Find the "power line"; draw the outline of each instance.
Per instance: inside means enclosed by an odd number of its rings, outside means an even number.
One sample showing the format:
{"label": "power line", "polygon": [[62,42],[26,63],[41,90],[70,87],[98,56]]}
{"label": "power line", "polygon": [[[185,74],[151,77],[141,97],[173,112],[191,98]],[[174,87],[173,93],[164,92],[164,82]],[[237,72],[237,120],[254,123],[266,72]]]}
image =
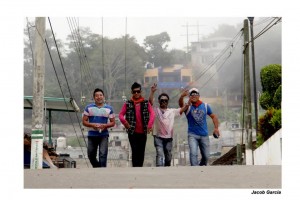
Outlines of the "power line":
{"label": "power line", "polygon": [[[56,47],[58,55],[60,60],[61,66],[63,70],[65,79],[68,86],[71,102],[73,98],[72,95],[70,88],[68,84],[68,82],[64,69],[60,55],[59,51],[55,37],[52,26],[49,16],[48,19],[51,29],[53,37]],[[75,129],[73,121],[71,117],[70,112],[68,112],[68,114],[70,118],[74,131],[78,140],[79,145],[81,148],[83,155],[84,155],[79,139],[77,135],[76,129]],[[78,115],[75,113],[78,123],[80,127],[81,132],[86,146],[87,146],[87,144],[84,137],[81,126],[79,120]],[[50,52],[49,52],[51,59],[54,69],[55,69],[52,58]],[[61,90],[64,100],[65,102],[65,99],[62,89]],[[47,45],[48,51],[49,51],[49,48],[47,43],[46,40],[45,41]],[[58,73],[55,73],[57,77],[58,81],[59,80],[57,74]],[[68,104],[67,106],[66,101],[65,103],[68,110]],[[86,162],[87,166],[89,165]],[[59,87],[61,88],[61,86]]]}
{"label": "power line", "polygon": [[[196,75],[196,80],[195,78],[194,82],[198,81],[201,77],[205,75],[205,74],[214,64],[218,62],[227,51],[229,49],[233,50],[235,47],[235,43],[241,39],[237,37],[241,37],[243,28],[242,28],[233,38],[229,44],[223,48],[223,50],[216,56],[214,60],[213,60],[201,71],[197,74]],[[228,58],[232,55],[232,50],[229,55],[225,60],[222,65],[223,65]],[[169,99],[174,99],[180,92],[180,91],[172,97]],[[208,81],[204,84],[208,84],[206,83],[213,77],[210,77]],[[206,75],[207,77],[210,75]],[[215,75],[214,73],[213,76]]]}
{"label": "power line", "polygon": [[[64,100],[65,105],[67,108],[67,110],[69,110],[64,95],[61,85],[60,81],[58,77],[56,69],[53,61],[49,47],[46,38],[45,41],[47,48],[52,64],[56,77],[58,81],[59,86]],[[79,144],[81,148],[81,150],[84,156],[84,157],[86,161],[86,157],[80,144],[79,137],[78,139],[77,133],[76,136]],[[76,133],[76,131],[71,117],[69,112],[68,111],[69,117],[70,119],[75,132]],[[87,164],[87,161],[86,162]],[[88,167],[88,164],[87,165]]]}
{"label": "power line", "polygon": [[[203,85],[200,89],[204,88],[205,85],[210,81],[213,76],[217,74],[218,71],[222,68],[225,63],[229,58],[232,54],[233,50],[235,49],[236,45],[235,45],[232,50],[228,56],[228,57],[225,58],[223,62],[219,67],[215,73],[211,75],[211,76]],[[241,35],[239,39],[240,41],[241,37]]]}
{"label": "power line", "polygon": [[194,77],[196,77],[194,81],[197,81],[204,76],[207,71],[215,65],[213,64],[216,64],[227,51],[228,49],[232,49],[235,41],[239,34],[242,34],[242,31],[239,31],[234,37],[231,41],[232,42],[229,42],[227,46],[225,46],[221,52],[206,66],[204,68],[199,74]]}
{"label": "power line", "polygon": [[[84,73],[85,75],[84,77],[86,82],[89,89],[90,90],[92,91],[93,88],[92,79],[88,65],[88,63],[85,55],[83,55],[83,50],[84,52],[83,46],[81,41],[80,43],[80,40],[79,33],[77,33],[75,25],[72,25],[76,23],[68,19],[69,27],[71,31],[71,34],[73,38],[75,46],[77,50],[76,52],[77,52],[79,59],[82,65],[81,66],[81,73]],[[78,28],[79,30],[79,27]],[[86,77],[87,76],[89,77]]]}
{"label": "power line", "polygon": [[254,36],[253,40],[254,40],[261,36],[262,35],[275,25],[280,22],[281,22],[281,18],[282,17],[278,18],[278,20],[272,24],[271,24],[276,18],[271,22],[262,30],[255,36]]}
{"label": "power line", "polygon": [[[95,86],[92,81],[92,76],[91,76],[89,64],[84,49],[80,35],[79,31],[80,30],[76,31],[80,27],[76,28],[73,24],[77,24],[76,23],[75,19],[73,23],[73,20],[67,18],[70,30],[71,30],[71,34],[73,38],[75,46],[75,49],[78,55],[80,61],[83,67],[81,69],[81,74],[82,72],[86,75],[84,77],[88,87],[91,92]],[[87,76],[89,77],[86,77]]]}

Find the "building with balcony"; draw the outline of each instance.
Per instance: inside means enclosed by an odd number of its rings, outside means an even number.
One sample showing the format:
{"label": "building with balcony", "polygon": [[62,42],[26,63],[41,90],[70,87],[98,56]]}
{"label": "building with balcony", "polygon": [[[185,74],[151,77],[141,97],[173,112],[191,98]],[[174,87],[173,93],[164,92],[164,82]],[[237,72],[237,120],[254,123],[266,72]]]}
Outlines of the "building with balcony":
{"label": "building with balcony", "polygon": [[192,76],[192,69],[190,68],[185,67],[182,65],[174,65],[172,66],[163,67],[151,68],[147,68],[145,73],[144,74],[144,87],[147,88],[151,87],[152,83],[157,83],[159,89],[178,89],[186,87],[192,84],[193,79]]}

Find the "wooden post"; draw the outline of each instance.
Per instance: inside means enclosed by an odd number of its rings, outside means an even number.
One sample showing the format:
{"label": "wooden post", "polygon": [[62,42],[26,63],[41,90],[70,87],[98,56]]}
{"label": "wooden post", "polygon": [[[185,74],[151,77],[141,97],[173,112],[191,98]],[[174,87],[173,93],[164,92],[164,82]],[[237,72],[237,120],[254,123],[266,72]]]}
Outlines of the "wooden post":
{"label": "wooden post", "polygon": [[44,87],[45,65],[45,52],[44,48],[45,34],[45,23],[46,21],[44,17],[37,17],[35,21],[36,28],[35,35],[34,59],[33,90],[33,99],[32,122],[31,147],[31,158],[30,169],[42,169],[43,159],[43,147],[44,131],[43,127],[44,123],[43,120],[44,114],[43,116],[44,108]]}

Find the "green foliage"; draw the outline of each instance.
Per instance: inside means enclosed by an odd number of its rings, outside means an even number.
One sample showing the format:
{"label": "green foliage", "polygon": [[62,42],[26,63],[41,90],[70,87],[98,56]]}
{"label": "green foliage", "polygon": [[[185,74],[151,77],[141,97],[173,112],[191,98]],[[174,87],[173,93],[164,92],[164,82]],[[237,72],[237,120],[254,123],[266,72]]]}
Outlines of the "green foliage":
{"label": "green foliage", "polygon": [[279,110],[274,110],[273,116],[270,121],[271,125],[277,130],[279,130],[282,126],[281,113],[281,109],[277,109]]}
{"label": "green foliage", "polygon": [[189,53],[189,57],[187,60],[186,56],[187,56],[185,51],[174,49],[169,52],[170,56],[170,63],[168,64],[172,65],[177,64],[181,64],[186,65],[189,60],[191,60],[190,55]]}
{"label": "green foliage", "polygon": [[[261,80],[263,92],[259,100],[260,104],[263,109],[267,110],[265,114],[259,118],[259,123],[258,125],[259,129],[259,133],[261,134],[262,140],[265,141],[270,137],[278,130],[282,127],[281,118],[281,107],[282,91],[281,80],[282,76],[281,71],[281,65],[277,64],[272,64],[262,68],[260,75],[261,75]],[[256,138],[259,139],[261,138]]]}
{"label": "green foliage", "polygon": [[262,145],[264,141],[263,137],[264,136],[260,133],[257,134],[256,143],[256,148],[257,148]]}
{"label": "green foliage", "polygon": [[156,67],[161,66],[165,66],[170,64],[171,57],[169,53],[167,52],[168,42],[170,42],[170,38],[167,32],[162,32],[162,33],[155,35],[147,36],[144,40],[144,44],[148,57],[149,62],[154,63],[154,64]]}
{"label": "green foliage", "polygon": [[[265,141],[269,138],[277,131],[281,128],[281,110],[277,110],[273,108],[269,108],[264,115],[260,116],[258,126],[259,132],[262,136],[263,140]],[[274,120],[273,118],[274,116]]]}
{"label": "green foliage", "polygon": [[260,97],[259,100],[261,107],[265,110],[266,110],[270,107],[272,106],[272,99],[273,99],[271,95],[269,95],[271,94],[267,92],[263,92]]}
{"label": "green foliage", "polygon": [[263,92],[267,92],[270,93],[271,96],[273,96],[278,88],[281,84],[282,75],[281,71],[281,65],[277,64],[273,64],[265,66],[261,70],[261,74],[260,72],[262,88]]}
{"label": "green foliage", "polygon": [[282,92],[282,85],[280,85],[277,89],[274,95],[273,100],[273,104],[274,108],[278,108],[277,109],[281,108]]}

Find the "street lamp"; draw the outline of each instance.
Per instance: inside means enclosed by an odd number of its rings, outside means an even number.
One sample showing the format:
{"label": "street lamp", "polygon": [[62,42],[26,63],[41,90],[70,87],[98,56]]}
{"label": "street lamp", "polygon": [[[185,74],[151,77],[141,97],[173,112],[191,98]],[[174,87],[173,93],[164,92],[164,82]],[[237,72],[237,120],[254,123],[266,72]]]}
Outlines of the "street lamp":
{"label": "street lamp", "polygon": [[253,78],[254,100],[255,116],[256,133],[257,135],[258,127],[258,116],[257,103],[257,99],[256,82],[256,78],[255,65],[255,61],[254,46],[253,29],[253,25],[254,17],[248,17],[248,19],[250,23],[251,39],[251,43],[252,59],[252,66]]}

